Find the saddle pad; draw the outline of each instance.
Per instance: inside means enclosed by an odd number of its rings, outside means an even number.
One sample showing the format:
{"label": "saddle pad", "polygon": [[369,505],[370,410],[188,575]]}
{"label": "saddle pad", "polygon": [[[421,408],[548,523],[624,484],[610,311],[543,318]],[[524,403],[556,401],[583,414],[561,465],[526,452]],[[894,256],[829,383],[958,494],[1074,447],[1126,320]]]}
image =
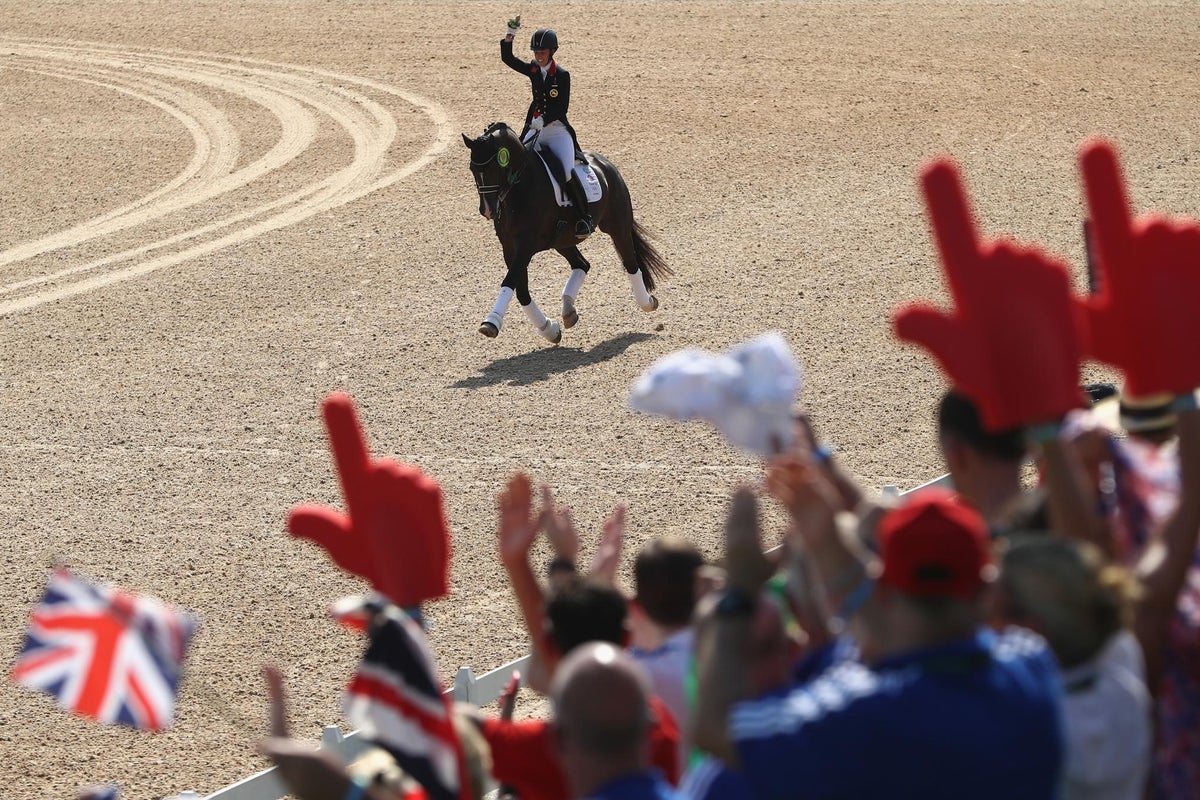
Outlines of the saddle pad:
{"label": "saddle pad", "polygon": [[[574,180],[580,180],[585,191],[585,196],[589,203],[598,202],[602,196],[602,187],[594,170],[590,164],[582,164],[576,163],[574,167]],[[537,153],[546,171],[554,190],[556,201],[560,207],[566,208],[573,205],[569,198],[565,195],[554,174],[548,165],[545,158]]]}

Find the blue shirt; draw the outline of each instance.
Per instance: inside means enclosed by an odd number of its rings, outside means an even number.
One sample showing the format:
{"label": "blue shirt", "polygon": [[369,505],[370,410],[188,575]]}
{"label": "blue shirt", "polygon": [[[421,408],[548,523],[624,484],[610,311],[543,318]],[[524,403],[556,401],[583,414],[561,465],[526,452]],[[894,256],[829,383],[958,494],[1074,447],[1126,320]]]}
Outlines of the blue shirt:
{"label": "blue shirt", "polygon": [[673,788],[662,779],[657,771],[641,773],[611,781],[587,796],[584,800],[685,800]]}
{"label": "blue shirt", "polygon": [[730,734],[742,760],[742,774],[753,784],[757,796],[768,798],[876,798],[926,800],[971,798],[975,800],[1046,799],[1057,797],[1064,752],[1060,689],[1056,665],[1043,639],[1015,628],[999,636],[988,630],[958,642],[889,659],[870,668],[855,662],[836,663],[813,680],[761,699],[735,704],[730,717]]}

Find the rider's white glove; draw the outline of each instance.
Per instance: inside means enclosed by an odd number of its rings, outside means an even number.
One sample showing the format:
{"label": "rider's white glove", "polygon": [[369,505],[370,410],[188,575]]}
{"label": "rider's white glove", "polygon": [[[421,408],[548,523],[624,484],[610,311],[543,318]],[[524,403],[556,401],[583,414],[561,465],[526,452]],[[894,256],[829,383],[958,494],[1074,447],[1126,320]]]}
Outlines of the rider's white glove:
{"label": "rider's white glove", "polygon": [[520,29],[509,26],[506,30],[505,36],[507,37],[510,36],[515,37],[519,30]]}
{"label": "rider's white glove", "polygon": [[530,128],[531,130],[540,131],[544,128],[544,118],[540,116],[536,116],[531,119]]}
{"label": "rider's white glove", "polygon": [[507,22],[506,36],[515,36],[519,30],[520,26],[520,14],[514,19],[509,19]]}

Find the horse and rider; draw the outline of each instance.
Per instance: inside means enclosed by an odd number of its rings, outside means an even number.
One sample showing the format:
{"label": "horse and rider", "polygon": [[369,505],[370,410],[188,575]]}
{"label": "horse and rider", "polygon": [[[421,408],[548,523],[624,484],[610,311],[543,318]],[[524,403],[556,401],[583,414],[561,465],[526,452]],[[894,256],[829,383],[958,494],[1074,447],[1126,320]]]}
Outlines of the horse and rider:
{"label": "horse and rider", "polygon": [[[543,337],[556,344],[561,338],[562,327],[572,328],[579,316],[574,302],[591,266],[577,246],[597,229],[610,236],[626,270],[635,302],[645,312],[657,310],[658,300],[651,294],[656,280],[672,273],[650,241],[647,232],[634,218],[628,188],[616,167],[600,154],[581,151],[574,130],[567,119],[572,77],[554,58],[559,45],[556,31],[540,28],[531,37],[532,60],[526,63],[513,55],[513,42],[519,27],[519,18],[510,21],[500,47],[503,63],[529,78],[533,95],[520,136],[503,123],[490,124],[479,138],[462,137],[471,154],[471,168],[480,198],[480,214],[492,220],[504,254],[507,270],[495,305],[480,326],[480,334],[496,337],[513,296]],[[562,254],[573,269],[562,294],[562,325],[546,317],[529,295],[528,266],[534,254],[551,248]],[[569,218],[563,212],[567,200],[571,206]],[[556,198],[555,185],[564,197],[562,203]]]}
{"label": "horse and rider", "polygon": [[567,118],[570,101],[571,81],[570,73],[553,59],[559,45],[556,31],[549,29],[539,29],[532,35],[530,45],[534,60],[527,63],[515,57],[513,53],[515,30],[510,28],[500,45],[502,61],[512,69],[528,76],[531,82],[533,97],[527,112],[521,139],[526,145],[533,139],[535,151],[551,155],[561,169],[556,175],[569,195],[580,218],[576,226],[576,236],[582,239],[590,235],[595,229],[586,197],[579,181],[573,178],[575,154],[579,149],[576,133]]}

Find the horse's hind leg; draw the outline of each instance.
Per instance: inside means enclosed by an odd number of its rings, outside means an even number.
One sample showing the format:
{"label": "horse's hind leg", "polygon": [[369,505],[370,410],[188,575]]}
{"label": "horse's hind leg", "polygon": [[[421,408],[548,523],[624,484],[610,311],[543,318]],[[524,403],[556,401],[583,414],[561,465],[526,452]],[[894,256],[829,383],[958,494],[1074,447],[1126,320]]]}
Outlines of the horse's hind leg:
{"label": "horse's hind leg", "polygon": [[556,249],[568,262],[572,268],[572,272],[562,292],[562,319],[564,328],[572,328],[578,321],[579,315],[575,307],[575,299],[585,280],[591,265],[582,254],[576,246]]}
{"label": "horse's hind leg", "polygon": [[649,312],[657,310],[658,306],[658,299],[648,291],[639,262],[633,236],[632,225],[624,230],[613,230],[610,235],[627,274],[631,291],[637,305],[642,311]]}

